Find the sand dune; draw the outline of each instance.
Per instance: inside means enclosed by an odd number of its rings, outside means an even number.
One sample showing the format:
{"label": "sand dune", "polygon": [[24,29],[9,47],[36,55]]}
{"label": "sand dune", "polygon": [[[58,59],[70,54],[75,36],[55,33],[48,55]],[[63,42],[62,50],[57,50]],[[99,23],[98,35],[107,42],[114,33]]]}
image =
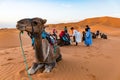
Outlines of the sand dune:
{"label": "sand dune", "polygon": [[119,25],[120,19],[120,18],[110,17],[106,16],[104,17],[100,17],[90,18],[77,22],[66,23],[54,24],[49,24],[50,27],[59,29],[63,29],[65,25],[66,26],[69,27],[67,28],[74,27],[77,29],[85,28],[86,25],[93,26],[98,25],[105,26],[109,27],[120,28],[120,23]]}
{"label": "sand dune", "polygon": [[[61,47],[61,52],[63,56],[63,60],[57,64],[56,68],[50,73],[42,73],[39,71],[34,75],[32,75],[33,80],[119,80],[120,78],[120,74],[119,76],[120,71],[119,70],[120,65],[119,61],[120,57],[119,51],[120,52],[118,43],[120,43],[120,38],[115,37],[111,37],[107,40],[99,39],[94,40],[94,44],[90,47],[85,47],[83,43],[79,44],[79,46],[74,46],[74,45],[63,47]],[[0,62],[0,80],[28,80],[28,78],[25,70],[25,66],[23,62],[23,59],[20,48],[18,47],[14,48],[13,48],[2,50],[0,50],[0,57],[1,55]],[[27,60],[29,64],[31,67],[34,56],[34,52],[31,46],[29,45],[24,47]]]}
{"label": "sand dune", "polygon": [[[110,27],[103,25],[92,25],[91,27],[92,31],[96,31],[98,29],[102,32],[106,33],[108,35],[108,39],[106,40],[98,38],[98,39],[93,40],[93,44],[91,47],[87,47],[83,44],[85,43],[81,43],[77,46],[73,46],[75,45],[73,44],[70,46],[65,46],[60,48],[63,56],[63,60],[59,62],[55,68],[53,69],[51,73],[42,73],[39,71],[34,75],[32,75],[33,80],[120,80],[120,62],[119,64],[120,56],[120,44],[119,46],[120,40],[120,28],[116,27]],[[22,54],[21,55],[21,50],[19,46],[19,39],[18,37],[19,31],[18,31],[14,29],[7,29],[3,30],[0,30],[0,80],[29,80],[26,72]],[[28,37],[25,32],[22,36],[24,47],[25,53],[29,67],[31,66],[34,58],[34,51],[31,46],[31,41],[29,37]],[[50,32],[51,32],[51,30],[47,30]],[[79,30],[82,31],[82,29]]]}

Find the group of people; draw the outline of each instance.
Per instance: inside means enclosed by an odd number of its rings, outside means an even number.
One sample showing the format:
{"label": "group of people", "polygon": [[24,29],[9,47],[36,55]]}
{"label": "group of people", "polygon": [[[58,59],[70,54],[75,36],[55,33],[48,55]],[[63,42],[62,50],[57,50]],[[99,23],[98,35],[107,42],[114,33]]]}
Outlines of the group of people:
{"label": "group of people", "polygon": [[72,27],[71,29],[73,33],[72,35],[73,37],[74,42],[76,42],[76,46],[77,46],[79,42],[84,41],[84,43],[87,47],[88,46],[92,45],[92,35],[90,29],[90,28],[87,24],[84,32],[83,30],[83,34],[81,35],[79,31],[76,30]]}
{"label": "group of people", "polygon": [[[70,28],[72,32],[72,35],[69,35],[68,31],[67,26],[65,26],[63,31],[60,32],[59,37],[60,38],[59,41],[60,39],[59,45],[63,45],[61,46],[66,45],[70,45],[71,43],[72,42],[70,37],[73,37],[73,43],[74,41],[77,47],[78,43],[82,42],[83,41],[85,42],[83,43],[87,46],[93,45],[92,44],[92,35],[90,29],[90,28],[87,24],[84,32],[83,30],[83,34],[82,34],[77,30],[73,27]],[[57,30],[55,29],[53,29],[53,34],[51,34],[47,33],[44,29],[42,33],[42,38],[44,39],[45,38],[50,42],[48,43],[54,44],[56,42],[57,43],[58,38],[57,34]],[[32,47],[34,44],[34,38],[30,38],[32,39]]]}
{"label": "group of people", "polygon": [[86,46],[88,46],[92,45],[92,35],[90,29],[90,28],[87,24],[85,30],[86,31],[82,31],[84,32],[82,36],[81,33],[73,27],[70,28],[72,32],[72,35],[69,35],[68,31],[67,26],[64,27],[64,31],[61,31],[59,35],[61,42],[60,44],[64,45],[62,44],[66,45],[70,45],[72,41],[71,41],[70,37],[73,37],[73,42],[75,42],[77,47],[78,43],[82,42],[83,40]]}

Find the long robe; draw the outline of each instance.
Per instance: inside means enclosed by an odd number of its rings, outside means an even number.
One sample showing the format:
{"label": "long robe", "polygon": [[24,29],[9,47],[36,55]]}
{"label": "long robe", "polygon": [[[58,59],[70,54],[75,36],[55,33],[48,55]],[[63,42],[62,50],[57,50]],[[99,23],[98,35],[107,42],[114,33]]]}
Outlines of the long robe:
{"label": "long robe", "polygon": [[87,33],[86,31],[85,39],[85,43],[84,41],[85,45],[89,46],[92,45],[92,35],[90,31],[90,29],[88,29]]}
{"label": "long robe", "polygon": [[78,30],[73,30],[73,35],[71,36],[75,36],[75,42],[79,43],[80,41],[81,43],[81,36],[80,32],[76,31]]}

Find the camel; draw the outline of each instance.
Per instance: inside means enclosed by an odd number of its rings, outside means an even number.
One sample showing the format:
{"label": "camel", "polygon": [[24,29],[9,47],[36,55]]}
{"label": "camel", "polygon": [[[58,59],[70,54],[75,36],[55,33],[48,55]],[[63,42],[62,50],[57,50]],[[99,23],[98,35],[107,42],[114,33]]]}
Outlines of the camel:
{"label": "camel", "polygon": [[108,39],[106,34],[102,33],[100,33],[100,37],[104,39]]}
{"label": "camel", "polygon": [[46,21],[48,20],[40,18],[35,18],[29,19],[31,18],[24,18],[26,19],[22,19],[17,22],[16,28],[21,31],[25,31],[29,33],[34,37],[35,41],[34,45],[35,55],[35,61],[34,61],[32,66],[28,71],[29,74],[33,74],[37,72],[39,68],[40,69],[44,69],[43,73],[44,72],[51,72],[51,70],[55,67],[56,63],[57,62],[61,60],[62,59],[62,55],[61,55],[59,46],[57,44],[51,45],[46,38],[44,39],[42,39],[42,31],[44,30]]}

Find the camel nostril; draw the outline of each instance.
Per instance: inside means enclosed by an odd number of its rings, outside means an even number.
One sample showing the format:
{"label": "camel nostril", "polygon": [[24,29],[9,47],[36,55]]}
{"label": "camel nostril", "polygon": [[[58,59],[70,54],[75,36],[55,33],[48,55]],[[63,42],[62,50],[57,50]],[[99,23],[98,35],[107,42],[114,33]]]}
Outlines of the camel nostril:
{"label": "camel nostril", "polygon": [[24,26],[16,26],[17,29],[21,31],[24,31],[25,30]]}

